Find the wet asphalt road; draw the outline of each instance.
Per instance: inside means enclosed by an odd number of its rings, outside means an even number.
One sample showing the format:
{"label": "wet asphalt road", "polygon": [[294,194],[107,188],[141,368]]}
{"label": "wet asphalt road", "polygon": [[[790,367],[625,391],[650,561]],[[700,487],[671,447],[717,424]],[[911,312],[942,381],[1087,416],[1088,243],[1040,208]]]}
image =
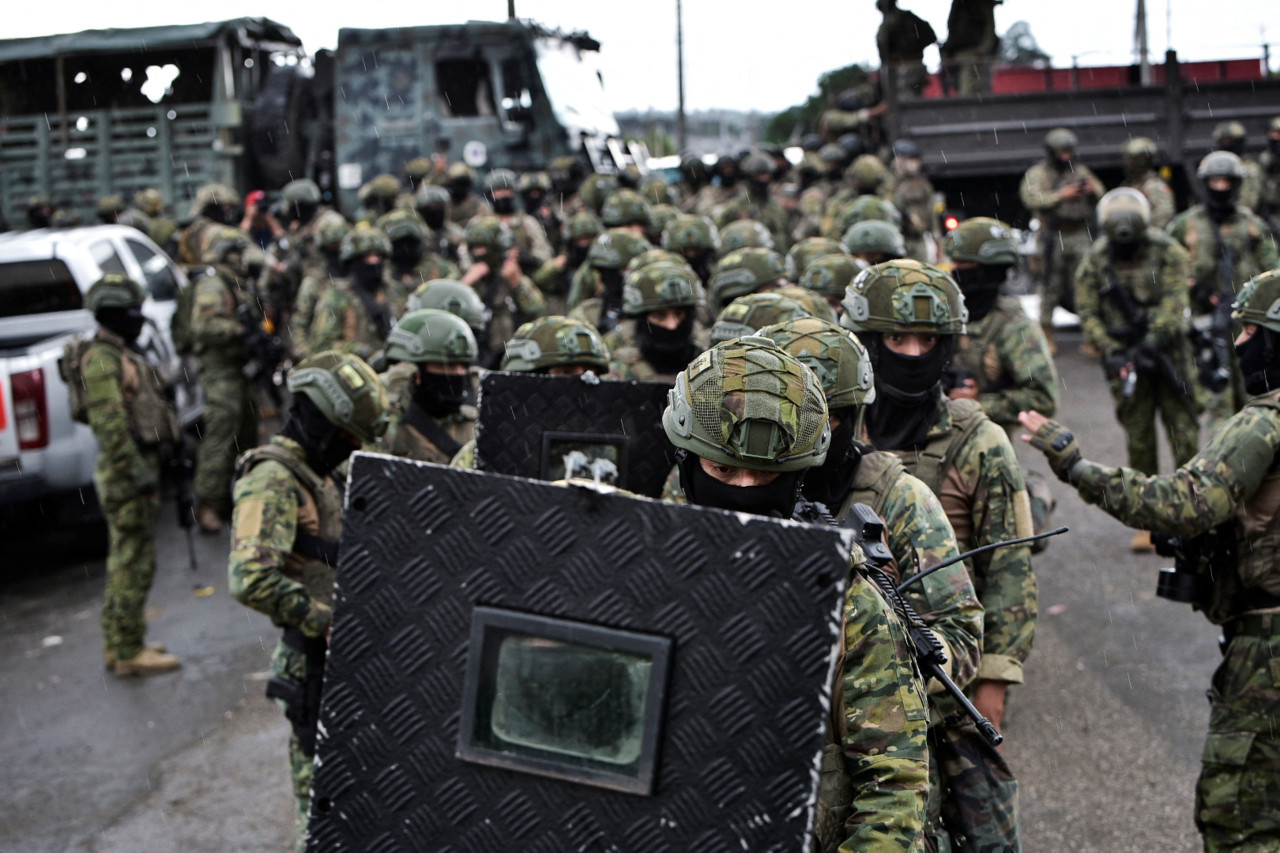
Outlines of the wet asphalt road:
{"label": "wet asphalt road", "polygon": [[[292,820],[285,761],[286,723],[261,695],[274,632],[266,619],[233,602],[225,586],[226,535],[198,538],[199,570],[187,569],[185,543],[167,503],[162,513],[158,577],[151,596],[149,639],[163,641],[185,664],[178,673],[127,682],[103,672],[98,621],[103,570],[92,540],[101,530],[72,528],[38,534],[6,532],[0,587],[0,691],[5,711],[0,729],[0,796],[7,806],[0,818],[0,851],[278,851],[289,846]],[[1021,780],[1024,847],[1029,851],[1199,850],[1190,808],[1208,710],[1204,692],[1217,659],[1216,630],[1186,607],[1154,597],[1155,575],[1164,558],[1129,554],[1130,531],[1054,483],[1059,500],[1055,521],[1073,528],[1036,559],[1041,614],[1035,651],[1027,667],[1027,684],[1012,696],[1006,722],[1006,754]],[[1078,336],[1062,335],[1059,364],[1063,385],[1063,420],[1077,430],[1087,457],[1109,464],[1124,462],[1123,442],[1097,365],[1077,354]],[[1018,452],[1029,467],[1048,470],[1026,447]]]}

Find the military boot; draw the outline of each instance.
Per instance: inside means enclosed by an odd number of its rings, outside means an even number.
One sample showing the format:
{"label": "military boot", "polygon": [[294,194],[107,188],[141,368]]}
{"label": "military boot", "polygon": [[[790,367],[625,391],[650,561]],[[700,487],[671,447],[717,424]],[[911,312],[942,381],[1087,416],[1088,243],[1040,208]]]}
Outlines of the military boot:
{"label": "military boot", "polygon": [[1133,553],[1150,553],[1154,552],[1155,548],[1152,542],[1150,532],[1145,530],[1139,530],[1133,537],[1130,544],[1130,548]]}
{"label": "military boot", "polygon": [[201,504],[196,511],[196,519],[199,527],[202,533],[212,534],[217,533],[221,530],[221,520],[217,511],[211,506]]}
{"label": "military boot", "polygon": [[[110,650],[104,650],[104,664],[107,669],[113,669],[117,660],[115,652]],[[157,642],[146,644],[145,648],[162,653],[166,651],[166,646],[162,643]]]}
{"label": "military boot", "polygon": [[145,648],[133,658],[116,661],[112,669],[113,674],[119,677],[144,676],[163,673],[177,669],[180,665],[180,660],[174,655],[157,651],[151,648]]}
{"label": "military boot", "polygon": [[1042,324],[1041,328],[1047,341],[1049,354],[1052,356],[1057,356],[1057,347],[1052,324]]}

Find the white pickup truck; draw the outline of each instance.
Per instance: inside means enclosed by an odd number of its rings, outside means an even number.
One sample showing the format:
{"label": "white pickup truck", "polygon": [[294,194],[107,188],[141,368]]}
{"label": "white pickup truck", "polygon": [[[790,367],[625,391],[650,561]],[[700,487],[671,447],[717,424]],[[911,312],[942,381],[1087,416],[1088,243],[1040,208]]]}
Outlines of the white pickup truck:
{"label": "white pickup truck", "polygon": [[45,513],[73,517],[96,506],[92,478],[97,446],[90,428],[71,419],[68,391],[57,369],[65,344],[78,334],[91,334],[96,325],[91,314],[83,308],[83,297],[93,283],[107,273],[125,273],[143,285],[149,294],[142,310],[149,321],[138,341],[140,350],[173,379],[180,418],[186,426],[201,415],[201,398],[194,374],[174,352],[169,332],[179,289],[189,286],[184,272],[145,235],[125,225],[103,225],[68,229],[48,229],[0,235],[0,513],[39,500]]}

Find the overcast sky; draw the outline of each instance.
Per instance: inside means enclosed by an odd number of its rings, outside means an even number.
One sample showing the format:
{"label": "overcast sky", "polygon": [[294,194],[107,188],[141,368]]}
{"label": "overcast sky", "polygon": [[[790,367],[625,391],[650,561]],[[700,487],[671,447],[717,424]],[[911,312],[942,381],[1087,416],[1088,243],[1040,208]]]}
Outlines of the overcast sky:
{"label": "overcast sky", "polygon": [[[855,62],[878,64],[874,38],[880,19],[873,0],[805,0],[751,5],[712,0],[684,0],[686,105],[689,110],[720,107],[773,112],[801,102],[813,92],[820,73]],[[220,0],[216,5],[142,1],[128,4],[83,0],[24,3],[13,0],[5,14],[5,38],[93,29],[206,21],[214,8],[219,17],[267,16],[294,29],[309,50],[335,46],[339,27],[380,27],[456,23],[465,18],[499,20],[506,18],[507,0],[472,0],[456,3],[319,4],[312,0]],[[517,15],[566,29],[586,29],[603,44],[600,58],[609,100],[614,109],[673,109],[677,103],[675,0],[633,4],[579,0],[516,0]],[[1149,44],[1156,62],[1171,44],[1183,60],[1261,57],[1263,42],[1273,42],[1272,68],[1280,64],[1280,5],[1273,0],[1147,0]],[[1056,65],[1070,65],[1074,54],[1082,65],[1123,64],[1132,58],[1135,0],[1075,0],[1071,2],[1010,0],[996,10],[999,33],[1023,18]],[[899,0],[899,5],[927,19],[943,40],[950,0]],[[937,65],[936,48],[926,51],[926,62]]]}

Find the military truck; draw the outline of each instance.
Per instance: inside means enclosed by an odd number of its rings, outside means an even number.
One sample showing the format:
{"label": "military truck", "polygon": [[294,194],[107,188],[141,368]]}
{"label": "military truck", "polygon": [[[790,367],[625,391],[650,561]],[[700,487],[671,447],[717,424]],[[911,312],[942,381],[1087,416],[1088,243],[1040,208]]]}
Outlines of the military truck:
{"label": "military truck", "polygon": [[1088,68],[995,68],[991,95],[943,97],[937,78],[918,100],[897,100],[893,85],[884,85],[890,105],[883,122],[891,139],[911,138],[921,146],[926,171],[952,207],[973,215],[993,215],[1025,225],[1026,216],[1016,196],[1021,176],[1030,165],[1044,156],[1043,137],[1053,127],[1068,127],[1078,136],[1077,157],[1111,187],[1122,181],[1121,145],[1132,137],[1146,136],[1158,144],[1180,204],[1194,203],[1196,163],[1214,147],[1211,132],[1220,121],[1237,120],[1247,127],[1255,152],[1270,118],[1280,113],[1280,79],[1270,78],[1263,59],[1242,59],[1182,64],[1171,50],[1164,64],[1152,66],[1149,84],[1142,84],[1138,65]]}
{"label": "military truck", "polygon": [[621,142],[593,60],[601,45],[584,33],[561,33],[527,21],[477,22],[448,26],[341,30],[338,49],[308,56],[297,36],[286,26],[261,17],[199,24],[104,30],[0,41],[0,222],[21,225],[29,197],[42,195],[92,221],[98,198],[113,193],[128,199],[143,187],[156,186],[182,216],[196,187],[214,181],[242,188],[277,188],[297,177],[311,177],[349,213],[356,209],[355,190],[381,171],[401,175],[409,159],[437,152],[479,168],[541,168],[556,155],[578,154],[590,169],[610,171],[635,161],[643,167],[647,152]]}

